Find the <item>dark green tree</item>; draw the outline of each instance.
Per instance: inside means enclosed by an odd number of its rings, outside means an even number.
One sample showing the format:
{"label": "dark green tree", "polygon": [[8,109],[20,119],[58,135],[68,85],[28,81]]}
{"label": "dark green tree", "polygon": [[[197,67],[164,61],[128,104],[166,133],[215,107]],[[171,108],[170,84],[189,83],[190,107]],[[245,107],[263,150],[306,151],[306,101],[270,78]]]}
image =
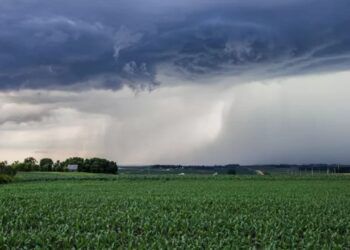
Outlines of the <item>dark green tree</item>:
{"label": "dark green tree", "polygon": [[52,171],[53,165],[54,163],[52,159],[48,158],[45,158],[41,159],[39,164],[40,168],[40,171]]}
{"label": "dark green tree", "polygon": [[106,173],[117,174],[118,172],[118,168],[116,163],[112,161],[106,160],[108,159],[96,158],[92,158],[90,159],[86,159],[84,163],[84,166],[87,171],[87,172],[100,173]]}
{"label": "dark green tree", "polygon": [[53,171],[59,172],[63,172],[64,170],[63,164],[58,160],[53,164]]}
{"label": "dark green tree", "polygon": [[64,169],[67,169],[68,165],[78,165],[78,171],[83,172],[89,172],[86,168],[85,170],[84,162],[85,160],[83,158],[79,157],[72,157],[65,160],[65,161],[60,164],[62,165]]}
{"label": "dark green tree", "polygon": [[39,165],[37,165],[37,163],[36,159],[32,157],[28,157],[21,163],[17,161],[12,164],[12,167],[16,169],[18,171],[38,171],[39,169]]}
{"label": "dark green tree", "polygon": [[16,173],[16,169],[14,169],[11,165],[10,167],[6,161],[2,161],[4,162],[0,162],[0,174],[6,174],[4,175],[14,176]]}
{"label": "dark green tree", "polygon": [[36,165],[37,164],[37,160],[33,157],[28,157],[24,159],[24,164],[32,165]]}

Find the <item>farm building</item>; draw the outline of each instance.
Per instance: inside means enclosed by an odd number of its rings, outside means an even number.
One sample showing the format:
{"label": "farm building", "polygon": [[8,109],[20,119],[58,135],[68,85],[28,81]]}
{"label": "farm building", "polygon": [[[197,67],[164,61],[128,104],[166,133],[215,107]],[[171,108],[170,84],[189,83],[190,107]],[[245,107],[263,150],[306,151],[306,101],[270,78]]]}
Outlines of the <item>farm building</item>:
{"label": "farm building", "polygon": [[74,164],[76,165],[68,165],[67,167],[68,171],[73,172],[79,171],[78,170],[78,165]]}

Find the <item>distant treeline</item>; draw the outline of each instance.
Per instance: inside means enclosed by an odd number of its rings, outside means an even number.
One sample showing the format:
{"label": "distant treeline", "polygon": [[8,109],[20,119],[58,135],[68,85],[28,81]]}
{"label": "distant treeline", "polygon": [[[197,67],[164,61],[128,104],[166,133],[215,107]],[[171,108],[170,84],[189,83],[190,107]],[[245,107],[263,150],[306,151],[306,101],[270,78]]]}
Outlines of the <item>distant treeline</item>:
{"label": "distant treeline", "polygon": [[302,171],[317,171],[335,173],[350,173],[350,165],[345,165],[329,164],[312,164],[310,165],[303,165],[299,167],[299,170]]}
{"label": "distant treeline", "polygon": [[234,171],[239,172],[246,170],[264,170],[264,172],[271,171],[276,171],[285,170],[307,172],[318,172],[341,173],[350,173],[350,165],[328,164],[276,164],[251,165],[228,164],[226,165],[163,165],[157,164],[159,165],[154,165],[148,166],[152,169],[158,169],[165,170],[163,169],[178,170],[194,170],[217,171],[229,171],[233,173]]}
{"label": "distant treeline", "polygon": [[200,170],[200,169],[204,170],[211,169],[209,170],[216,169],[226,169],[239,167],[239,164],[218,165],[164,165],[159,164],[155,165],[151,165],[150,168],[155,169],[196,169]]}
{"label": "distant treeline", "polygon": [[236,174],[237,167],[239,167],[239,164],[218,165],[166,165],[156,164],[158,165],[153,165],[149,166],[150,169],[157,170],[180,170],[197,172],[198,171],[211,171],[229,174],[234,175]]}
{"label": "distant treeline", "polygon": [[118,174],[118,167],[116,162],[110,161],[106,159],[100,158],[94,158],[86,159],[78,157],[73,157],[69,158],[64,161],[58,161],[54,162],[51,158],[44,158],[39,161],[32,157],[28,157],[22,162],[16,161],[10,165],[6,162],[0,162],[0,173],[6,174],[13,175],[18,171],[23,171],[27,172],[32,171],[39,171],[48,172],[52,171],[59,172],[64,172],[69,171],[68,166],[71,165],[76,165],[79,172],[104,173]]}
{"label": "distant treeline", "polygon": [[244,166],[246,167],[254,169],[259,169],[278,170],[282,170],[282,169],[286,170],[304,172],[318,172],[339,173],[350,173],[350,165],[340,164],[325,164],[319,163],[321,164],[274,164],[256,165]]}

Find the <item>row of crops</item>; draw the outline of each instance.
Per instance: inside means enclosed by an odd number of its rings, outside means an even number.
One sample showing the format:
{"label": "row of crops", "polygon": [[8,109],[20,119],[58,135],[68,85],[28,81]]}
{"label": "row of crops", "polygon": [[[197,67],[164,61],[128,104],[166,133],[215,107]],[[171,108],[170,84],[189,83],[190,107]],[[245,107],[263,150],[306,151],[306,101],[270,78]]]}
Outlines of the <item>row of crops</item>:
{"label": "row of crops", "polygon": [[253,248],[332,248],[345,249],[350,247],[350,179],[345,177],[308,180],[300,179],[247,179],[199,178],[143,179],[120,178],[113,181],[89,180],[82,181],[64,180],[48,182],[18,182],[0,187],[0,248],[53,248],[57,249],[78,248],[141,248],[145,249],[156,248]]}

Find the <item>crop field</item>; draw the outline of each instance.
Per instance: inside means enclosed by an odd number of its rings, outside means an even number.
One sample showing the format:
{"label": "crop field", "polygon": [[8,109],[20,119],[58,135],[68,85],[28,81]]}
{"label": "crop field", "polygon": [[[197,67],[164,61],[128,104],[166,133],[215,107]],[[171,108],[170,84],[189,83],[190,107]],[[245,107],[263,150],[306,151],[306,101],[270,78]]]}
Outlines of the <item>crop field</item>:
{"label": "crop field", "polygon": [[61,174],[61,179],[51,176],[52,181],[44,174],[40,182],[40,174],[19,174],[16,182],[0,186],[0,249],[15,248],[59,249],[86,248],[95,249],[118,248],[143,249],[166,248],[213,248],[217,249],[248,248],[271,248],[350,249],[350,176],[305,178],[289,178],[285,177],[263,178],[256,177],[244,178],[201,177],[141,178],[124,177],[104,178],[100,175]]}
{"label": "crop field", "polygon": [[62,180],[110,180],[118,178],[118,176],[116,175],[107,174],[99,173],[98,174],[94,173],[76,172],[72,173],[66,172],[21,172],[16,175],[16,181],[19,182],[45,181]]}

